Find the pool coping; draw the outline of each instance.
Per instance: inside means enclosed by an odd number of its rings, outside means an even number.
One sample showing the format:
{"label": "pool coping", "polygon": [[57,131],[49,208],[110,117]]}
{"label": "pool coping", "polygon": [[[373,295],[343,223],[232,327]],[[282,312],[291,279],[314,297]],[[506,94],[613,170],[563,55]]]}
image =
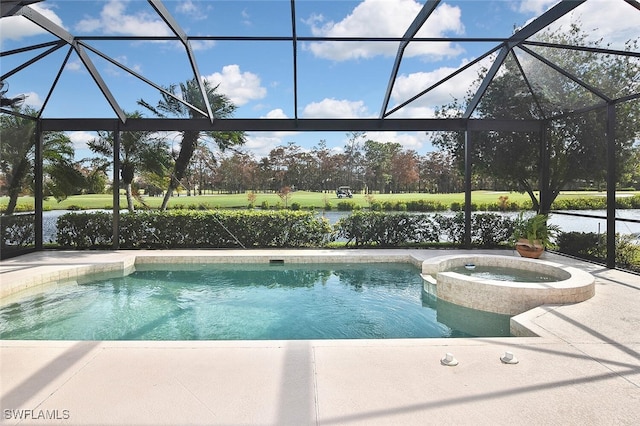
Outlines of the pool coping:
{"label": "pool coping", "polygon": [[[568,424],[608,423],[635,424],[640,417],[640,313],[637,307],[640,277],[549,254],[546,258],[585,270],[596,276],[596,295],[583,303],[541,306],[519,316],[538,337],[451,339],[419,339],[300,341],[179,341],[175,342],[119,341],[106,342],[40,341],[0,341],[0,403],[2,409],[47,410],[69,410],[71,419],[54,421],[58,424],[327,424],[539,424],[549,420],[543,413],[553,413],[553,422]],[[12,277],[48,272],[51,268],[73,264],[85,266],[119,262],[132,253],[124,252],[96,252],[42,253],[0,263],[2,286]],[[370,253],[348,250],[304,250],[304,256],[331,255],[346,258],[359,254],[371,261],[375,258],[424,260],[444,253],[439,250],[376,250]],[[299,250],[243,253],[209,251],[213,256],[300,256]],[[461,361],[457,367],[442,366],[439,361],[447,351]],[[498,358],[509,350],[521,361],[515,365],[505,365]],[[172,251],[161,256],[210,254],[199,251]],[[3,418],[2,423],[19,424],[18,420]]]}

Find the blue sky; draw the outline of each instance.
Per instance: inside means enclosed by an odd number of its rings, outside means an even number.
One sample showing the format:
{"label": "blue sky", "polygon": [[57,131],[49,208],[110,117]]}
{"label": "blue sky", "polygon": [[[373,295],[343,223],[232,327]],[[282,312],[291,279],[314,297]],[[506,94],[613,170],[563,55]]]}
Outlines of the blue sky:
{"label": "blue sky", "polygon": [[[397,48],[397,43],[300,43],[298,47],[298,118],[375,117],[379,115]],[[238,107],[235,118],[294,118],[292,47],[288,42],[193,41],[200,75],[218,86]],[[296,2],[297,36],[401,36],[423,5],[424,1],[406,0],[320,1],[300,0]],[[291,32],[291,13],[289,0],[164,1],[165,5],[189,36],[289,36]],[[99,1],[47,0],[30,6],[73,34],[80,36],[123,35],[173,35],[145,0],[105,0]],[[443,1],[417,36],[506,37],[557,2],[547,0]],[[493,47],[497,43],[413,43],[407,47],[390,103],[391,107],[411,97],[439,79]],[[185,81],[193,76],[183,48],[176,42],[97,41],[90,44],[161,86]],[[44,117],[116,117],[74,52],[70,58],[44,111]],[[640,13],[622,0],[590,0],[555,25],[566,29],[570,20],[579,20],[592,38],[604,37],[612,42],[612,48],[621,48],[625,40],[639,35]],[[40,108],[68,50],[64,48],[9,78],[9,95],[28,93],[27,103]],[[92,53],[91,58],[123,109],[130,111],[141,108],[135,102],[141,98],[153,103],[160,98],[156,90]],[[341,149],[349,137],[344,133],[257,133],[248,135],[247,149],[260,158],[277,146],[291,141],[308,149],[324,139],[330,148]],[[463,96],[478,75],[473,68],[390,117],[432,117],[434,108]],[[2,51],[9,50],[56,39],[21,17],[2,18],[0,29]],[[424,153],[432,149],[425,133],[385,133],[367,132],[367,138],[401,143],[404,147]],[[40,51],[2,58],[1,67],[3,74]],[[79,148],[94,134],[72,131],[70,135]]]}

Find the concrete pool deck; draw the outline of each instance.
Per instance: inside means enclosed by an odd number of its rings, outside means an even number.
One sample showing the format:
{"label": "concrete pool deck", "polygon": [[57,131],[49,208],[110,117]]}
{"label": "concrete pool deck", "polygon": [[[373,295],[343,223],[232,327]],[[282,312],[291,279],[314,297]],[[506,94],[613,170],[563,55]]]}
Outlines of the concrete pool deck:
{"label": "concrete pool deck", "polygon": [[[128,425],[223,425],[468,424],[580,424],[640,424],[640,277],[547,253],[544,258],[588,271],[596,277],[596,295],[587,301],[571,305],[542,306],[525,313],[524,323],[541,337],[451,339],[340,340],[310,341],[199,341],[177,342],[119,341],[0,341],[0,424]],[[0,289],[57,271],[83,267],[99,268],[132,256],[219,256],[249,261],[257,256],[290,259],[297,256],[357,258],[361,261],[413,259],[417,261],[444,254],[470,253],[466,251],[416,250],[249,250],[245,251],[183,250],[179,251],[40,252],[0,262]],[[460,363],[454,367],[440,365],[440,360],[449,351]],[[499,361],[505,351],[511,351],[520,363],[512,365]],[[514,251],[476,251],[472,252],[517,255]]]}

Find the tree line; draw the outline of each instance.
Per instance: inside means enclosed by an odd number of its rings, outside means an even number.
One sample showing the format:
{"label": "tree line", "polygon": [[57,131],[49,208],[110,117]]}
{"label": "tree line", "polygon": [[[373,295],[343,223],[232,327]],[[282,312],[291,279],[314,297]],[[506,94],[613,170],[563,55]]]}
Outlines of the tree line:
{"label": "tree line", "polygon": [[196,153],[183,183],[186,190],[200,194],[207,190],[235,193],[241,193],[248,190],[263,191],[278,191],[285,187],[300,190],[327,192],[335,191],[338,186],[349,186],[354,191],[363,193],[434,192],[458,192],[463,190],[463,182],[456,170],[451,157],[440,151],[419,155],[416,151],[403,149],[399,143],[383,142],[367,139],[365,133],[351,133],[348,143],[340,150],[329,149],[324,139],[308,151],[293,142],[272,149],[267,156],[260,158],[237,150],[219,157],[207,149],[201,149]]}

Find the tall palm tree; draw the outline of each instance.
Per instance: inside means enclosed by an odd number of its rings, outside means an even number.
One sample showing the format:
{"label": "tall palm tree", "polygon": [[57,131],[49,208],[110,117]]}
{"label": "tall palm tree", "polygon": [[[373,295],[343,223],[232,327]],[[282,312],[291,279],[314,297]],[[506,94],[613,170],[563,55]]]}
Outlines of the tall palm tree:
{"label": "tall palm tree", "polygon": [[[27,190],[34,180],[36,137],[35,129],[36,121],[27,117],[36,115],[37,111],[30,107],[25,107],[20,111],[16,111],[17,115],[3,114],[0,118],[0,175],[2,183],[2,193],[6,193],[9,197],[9,201],[4,213],[9,215],[14,213],[19,195]],[[67,135],[62,132],[46,132],[43,136],[43,165],[44,195],[51,195],[60,201],[68,196],[79,192],[84,188],[86,181],[74,159],[74,150],[72,142]]]}
{"label": "tall palm tree", "polygon": [[[165,210],[174,190],[179,186],[181,181],[184,177],[198,142],[205,137],[211,138],[222,151],[233,146],[242,145],[245,141],[245,132],[213,132],[183,131],[180,150],[174,164],[167,190],[160,209]],[[171,95],[163,93],[160,101],[154,106],[141,99],[138,104],[148,109],[158,117],[165,118],[170,116],[188,118],[203,118],[202,114],[183,103],[179,99],[201,110],[206,110],[205,103],[197,80],[193,79],[177,85],[172,85],[167,90]],[[232,116],[236,108],[226,95],[217,92],[218,86],[213,86],[204,79],[203,84],[214,118],[228,118]]]}
{"label": "tall palm tree", "polygon": [[[128,131],[121,134],[120,145],[120,174],[126,193],[127,207],[130,212],[134,211],[134,199],[133,182],[137,173],[149,173],[161,176],[170,168],[170,162],[169,147],[165,140],[154,137],[153,133],[146,131]],[[113,158],[114,142],[114,132],[98,132],[98,138],[88,142],[88,146],[92,151],[109,159]],[[128,118],[142,118],[141,112],[126,113]]]}

